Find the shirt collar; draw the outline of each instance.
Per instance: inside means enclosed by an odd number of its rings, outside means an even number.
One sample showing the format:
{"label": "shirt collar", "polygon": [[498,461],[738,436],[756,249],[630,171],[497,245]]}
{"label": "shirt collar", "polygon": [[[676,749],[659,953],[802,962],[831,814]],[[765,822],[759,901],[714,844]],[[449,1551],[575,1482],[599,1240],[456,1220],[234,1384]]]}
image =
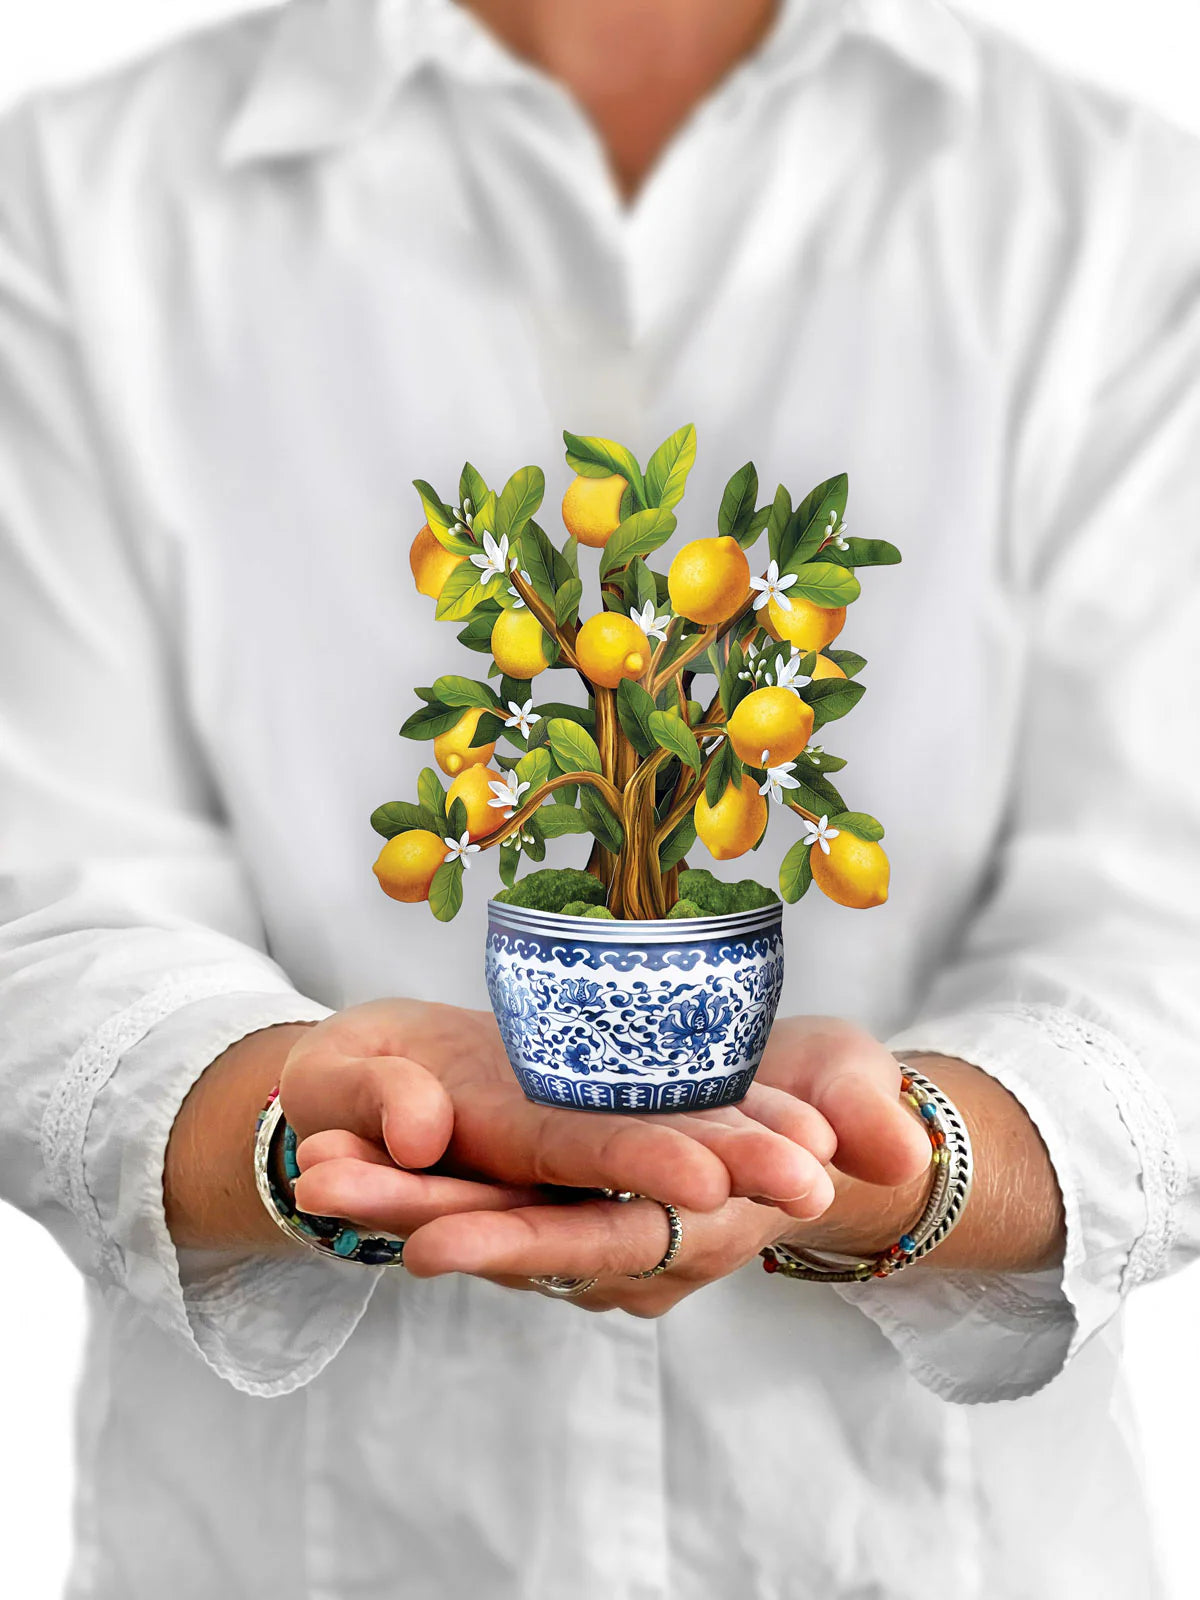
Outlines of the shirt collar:
{"label": "shirt collar", "polygon": [[[221,159],[228,165],[316,153],[341,145],[364,133],[382,116],[401,85],[431,61],[464,80],[489,83],[528,82],[538,71],[511,51],[457,0],[289,0],[270,21],[266,44],[224,137]],[[815,69],[843,39],[856,37],[877,45],[945,91],[966,99],[974,92],[977,71],[973,49],[964,26],[937,0],[784,0],[766,40],[736,71],[753,84]]]}

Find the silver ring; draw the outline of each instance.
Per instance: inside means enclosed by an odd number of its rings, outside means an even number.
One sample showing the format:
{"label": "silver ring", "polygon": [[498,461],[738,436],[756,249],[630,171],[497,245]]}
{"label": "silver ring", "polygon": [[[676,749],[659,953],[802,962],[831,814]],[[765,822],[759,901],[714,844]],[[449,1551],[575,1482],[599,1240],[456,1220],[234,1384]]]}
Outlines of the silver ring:
{"label": "silver ring", "polygon": [[[666,1272],[670,1268],[680,1249],[683,1237],[683,1227],[677,1209],[669,1203],[660,1201],[654,1202],[662,1206],[667,1216],[669,1231],[669,1240],[666,1252],[660,1261],[650,1269],[640,1272],[625,1275],[630,1279],[639,1280],[652,1278]],[[629,1198],[640,1198],[653,1199],[654,1197],[642,1195],[634,1195]]]}
{"label": "silver ring", "polygon": [[550,1295],[565,1298],[575,1297],[581,1295],[594,1286],[599,1280],[595,1277],[587,1278],[552,1276],[532,1277],[529,1281]]}

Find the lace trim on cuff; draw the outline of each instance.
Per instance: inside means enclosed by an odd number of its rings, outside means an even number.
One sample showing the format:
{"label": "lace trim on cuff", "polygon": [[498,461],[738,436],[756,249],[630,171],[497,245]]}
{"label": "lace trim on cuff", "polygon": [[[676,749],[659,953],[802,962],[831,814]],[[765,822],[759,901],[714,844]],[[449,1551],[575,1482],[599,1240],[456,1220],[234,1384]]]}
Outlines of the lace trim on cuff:
{"label": "lace trim on cuff", "polygon": [[244,967],[223,966],[193,969],[170,978],[120,1012],[106,1019],[75,1052],[55,1087],[43,1116],[40,1139],[46,1173],[54,1193],[72,1212],[95,1249],[97,1270],[112,1281],[120,1280],[120,1250],[108,1236],[85,1180],[84,1151],[88,1124],[95,1099],[111,1077],[123,1055],[141,1041],[151,1029],[172,1013],[191,1003],[233,994],[270,990],[271,974],[264,972],[250,984]]}

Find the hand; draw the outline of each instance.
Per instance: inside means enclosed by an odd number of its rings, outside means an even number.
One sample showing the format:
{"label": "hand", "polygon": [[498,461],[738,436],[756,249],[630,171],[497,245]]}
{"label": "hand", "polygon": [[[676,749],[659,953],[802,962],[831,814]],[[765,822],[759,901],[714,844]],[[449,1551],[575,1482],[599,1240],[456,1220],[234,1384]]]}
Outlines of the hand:
{"label": "hand", "polygon": [[529,1289],[532,1276],[599,1277],[596,1287],[571,1302],[585,1310],[623,1309],[639,1316],[660,1316],[687,1295],[741,1267],[769,1243],[785,1242],[866,1255],[888,1246],[918,1212],[928,1181],[930,1146],[927,1136],[899,1100],[901,1068],[884,1046],[856,1026],[831,1018],[792,1018],[778,1023],[758,1077],[819,1107],[839,1139],[831,1170],[838,1199],[805,1219],[774,1206],[735,1198],[708,1215],[683,1211],[684,1243],[669,1271],[651,1280],[633,1281],[626,1276],[660,1261],[666,1247],[667,1225],[661,1206],[636,1201],[621,1205],[601,1200],[564,1205],[526,1204],[503,1215],[461,1215],[430,1218],[409,1237],[404,1260],[415,1277],[465,1271],[516,1288]]}
{"label": "hand", "polygon": [[741,1106],[708,1112],[633,1117],[541,1107],[527,1100],[512,1074],[492,1014],[393,999],[351,1008],[305,1030],[290,1048],[279,1087],[285,1113],[301,1138],[296,1202],[307,1211],[337,1215],[407,1236],[445,1209],[470,1210],[491,1182],[522,1191],[517,1197],[491,1192],[489,1207],[527,1205],[531,1189],[546,1185],[637,1190],[698,1212],[716,1211],[732,1196],[762,1196],[795,1218],[812,1219],[828,1206],[834,1193],[824,1166],[835,1150],[832,1129],[821,1114],[784,1092],[756,1084]]}

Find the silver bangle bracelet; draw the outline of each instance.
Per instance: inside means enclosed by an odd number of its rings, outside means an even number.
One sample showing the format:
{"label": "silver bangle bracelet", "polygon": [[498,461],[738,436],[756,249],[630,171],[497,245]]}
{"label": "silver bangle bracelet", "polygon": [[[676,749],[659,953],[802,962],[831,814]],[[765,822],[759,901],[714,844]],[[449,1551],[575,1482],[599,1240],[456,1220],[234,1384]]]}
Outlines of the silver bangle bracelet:
{"label": "silver bangle bracelet", "polygon": [[902,1065],[901,1097],[920,1119],[932,1142],[932,1177],[929,1192],[919,1217],[897,1241],[870,1261],[824,1254],[781,1244],[770,1245],[761,1252],[765,1270],[808,1281],[832,1283],[855,1282],[887,1277],[929,1254],[948,1237],[961,1218],[972,1188],[973,1156],[969,1133],[956,1105],[930,1080],[910,1065]]}
{"label": "silver bangle bracelet", "polygon": [[[364,1234],[344,1219],[301,1212],[295,1205],[289,1186],[300,1175],[295,1156],[296,1132],[285,1122],[277,1088],[257,1117],[253,1164],[256,1186],[264,1206],[274,1222],[287,1236],[324,1255],[372,1266],[403,1265],[403,1239],[387,1232]],[[280,1182],[276,1172],[276,1157],[280,1155],[287,1183]],[[275,1148],[282,1132],[282,1151]]]}

